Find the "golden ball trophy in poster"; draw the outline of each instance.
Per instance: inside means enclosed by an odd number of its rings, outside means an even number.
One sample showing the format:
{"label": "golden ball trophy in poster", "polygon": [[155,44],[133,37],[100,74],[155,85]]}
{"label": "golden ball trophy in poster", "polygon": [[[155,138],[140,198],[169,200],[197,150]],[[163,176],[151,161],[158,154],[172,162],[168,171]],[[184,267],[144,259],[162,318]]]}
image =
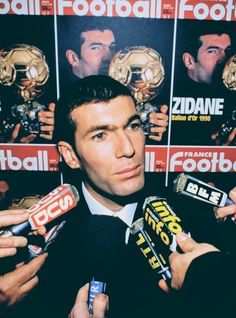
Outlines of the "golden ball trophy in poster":
{"label": "golden ball trophy in poster", "polygon": [[222,77],[224,85],[230,90],[236,90],[236,53],[235,55],[231,56],[229,60],[227,61],[223,70]]}
{"label": "golden ball trophy in poster", "polygon": [[150,101],[159,94],[163,84],[165,76],[165,72],[161,56],[158,52],[151,48],[143,46],[132,46],[119,51],[114,56],[109,67],[109,75],[129,88],[137,103],[137,108],[141,115],[141,120],[145,134],[148,135],[152,126],[149,122],[148,116],[152,112],[158,111],[159,105],[152,104]]}
{"label": "golden ball trophy in poster", "polygon": [[3,87],[8,87],[8,96],[10,91],[10,96],[9,100],[17,100],[17,102],[12,105],[3,106],[8,109],[5,111],[6,115],[2,123],[2,129],[4,134],[12,130],[17,123],[20,123],[24,134],[28,134],[32,133],[37,134],[40,132],[40,124],[38,120],[38,112],[46,109],[46,106],[41,104],[37,100],[42,94],[44,90],[44,86],[49,77],[49,68],[45,59],[45,56],[41,50],[34,46],[26,44],[17,44],[7,48],[0,50],[0,84]]}

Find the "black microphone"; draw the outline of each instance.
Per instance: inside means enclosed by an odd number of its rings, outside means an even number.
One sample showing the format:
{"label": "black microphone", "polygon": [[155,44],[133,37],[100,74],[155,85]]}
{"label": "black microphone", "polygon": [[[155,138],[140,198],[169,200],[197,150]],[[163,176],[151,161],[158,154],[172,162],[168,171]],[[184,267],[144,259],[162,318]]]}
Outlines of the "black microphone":
{"label": "black microphone", "polygon": [[61,216],[76,206],[79,199],[79,195],[77,189],[72,185],[68,184],[64,184],[59,186],[52,191],[27,210],[25,211],[29,212],[29,219],[21,224],[14,225],[4,230],[0,231],[0,237],[7,237],[14,236],[25,235],[43,225],[45,225]]}
{"label": "black microphone", "polygon": [[81,251],[82,255],[77,256],[82,259],[82,263],[84,267],[84,271],[80,274],[83,276],[82,280],[90,282],[88,300],[89,312],[92,313],[94,299],[97,294],[106,292],[112,298],[110,291],[113,291],[113,286],[116,286],[116,280],[119,278],[115,276],[116,269],[120,268],[121,264],[125,259],[124,251],[126,246],[125,241],[125,233],[128,226],[123,221],[116,217],[101,215],[89,215],[84,220],[79,229],[79,239],[83,248]]}
{"label": "black microphone", "polygon": [[42,236],[35,236],[33,235],[29,237],[28,242],[30,243],[27,247],[28,250],[27,255],[25,258],[25,261],[28,262],[34,258],[47,251],[49,247],[54,242],[58,235],[61,231],[66,223],[65,219],[58,224],[54,226],[49,230],[41,237]]}
{"label": "black microphone", "polygon": [[176,234],[184,231],[181,218],[177,216],[165,198],[163,198],[156,196],[151,196],[146,198],[143,205],[144,223],[144,228],[155,244],[160,252],[167,261],[169,256],[173,252],[179,251],[178,246],[176,240]]}
{"label": "black microphone", "polygon": [[144,229],[144,222],[143,218],[140,218],[134,222],[131,227],[130,233],[135,236],[135,242],[140,251],[153,271],[159,275],[161,275],[161,277],[167,281],[171,281],[171,275],[168,259],[167,259],[159,252],[157,252],[158,248],[148,234]]}
{"label": "black microphone", "polygon": [[181,173],[176,178],[173,183],[173,188],[174,192],[188,196],[195,199],[200,200],[212,205],[219,207],[223,207],[234,203],[233,202],[228,196],[227,193],[204,182],[187,174]]}

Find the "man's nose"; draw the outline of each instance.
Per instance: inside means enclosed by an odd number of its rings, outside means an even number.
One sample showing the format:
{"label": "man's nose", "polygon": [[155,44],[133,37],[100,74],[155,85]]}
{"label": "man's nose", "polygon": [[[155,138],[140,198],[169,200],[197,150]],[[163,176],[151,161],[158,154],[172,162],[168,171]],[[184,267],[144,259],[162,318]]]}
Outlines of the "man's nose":
{"label": "man's nose", "polygon": [[110,47],[105,47],[104,50],[103,56],[103,60],[109,60],[110,61],[113,55],[113,52]]}
{"label": "man's nose", "polygon": [[219,64],[224,62],[226,59],[226,54],[224,50],[222,50],[219,54],[218,58],[218,62]]}
{"label": "man's nose", "polygon": [[118,158],[123,157],[127,157],[129,158],[133,156],[135,152],[134,146],[132,141],[128,135],[124,132],[122,132],[117,136],[116,147],[116,157]]}

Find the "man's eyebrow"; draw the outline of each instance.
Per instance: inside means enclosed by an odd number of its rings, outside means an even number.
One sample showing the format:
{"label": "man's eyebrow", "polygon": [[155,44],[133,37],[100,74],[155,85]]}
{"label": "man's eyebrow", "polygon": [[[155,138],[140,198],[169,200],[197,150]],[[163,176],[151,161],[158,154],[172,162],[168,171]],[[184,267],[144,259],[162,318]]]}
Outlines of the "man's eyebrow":
{"label": "man's eyebrow", "polygon": [[140,116],[139,114],[135,114],[131,116],[128,120],[125,126],[126,127],[132,122],[135,120],[137,120],[141,121]]}
{"label": "man's eyebrow", "polygon": [[208,49],[219,49],[221,47],[214,45],[216,46],[211,45],[206,48]]}
{"label": "man's eyebrow", "polygon": [[[208,46],[207,49],[221,49],[221,47],[220,46],[216,46],[215,44],[215,46],[211,45],[212,46]],[[227,46],[225,50],[227,50],[231,49],[231,45]]]}
{"label": "man's eyebrow", "polygon": [[[90,46],[96,45],[105,46],[107,45],[102,42],[93,42],[89,44],[91,45]],[[116,43],[114,40],[113,42],[109,44],[109,46],[113,46],[117,44]]]}
{"label": "man's eyebrow", "polygon": [[[109,124],[107,125],[96,125],[92,126],[86,131],[86,135],[100,130],[111,130],[115,129],[115,126],[113,125],[109,125]],[[125,127],[127,127],[129,124],[135,120],[139,120],[140,122],[140,118],[139,114],[135,114],[133,115],[129,118],[124,126]]]}
{"label": "man's eyebrow", "polygon": [[112,126],[110,125],[93,125],[95,126],[91,126],[86,132],[86,135],[90,133],[92,133],[96,131],[103,130],[112,130]]}
{"label": "man's eyebrow", "polygon": [[91,41],[90,46],[95,45],[103,45],[103,43],[101,42],[92,42]]}

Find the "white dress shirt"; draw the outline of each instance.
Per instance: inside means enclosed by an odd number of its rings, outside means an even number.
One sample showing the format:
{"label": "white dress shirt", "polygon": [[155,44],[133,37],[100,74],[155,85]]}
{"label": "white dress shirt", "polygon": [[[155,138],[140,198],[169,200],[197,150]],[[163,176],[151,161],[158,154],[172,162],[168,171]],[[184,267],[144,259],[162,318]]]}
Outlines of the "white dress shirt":
{"label": "white dress shirt", "polygon": [[120,211],[115,212],[109,209],[104,206],[99,202],[89,193],[84,184],[83,182],[82,184],[82,188],[83,194],[90,210],[91,214],[96,215],[105,215],[115,217],[119,217],[123,222],[127,224],[128,228],[127,228],[125,241],[127,245],[130,231],[130,228],[132,224],[135,212],[138,203],[137,202],[128,204],[123,207]]}

